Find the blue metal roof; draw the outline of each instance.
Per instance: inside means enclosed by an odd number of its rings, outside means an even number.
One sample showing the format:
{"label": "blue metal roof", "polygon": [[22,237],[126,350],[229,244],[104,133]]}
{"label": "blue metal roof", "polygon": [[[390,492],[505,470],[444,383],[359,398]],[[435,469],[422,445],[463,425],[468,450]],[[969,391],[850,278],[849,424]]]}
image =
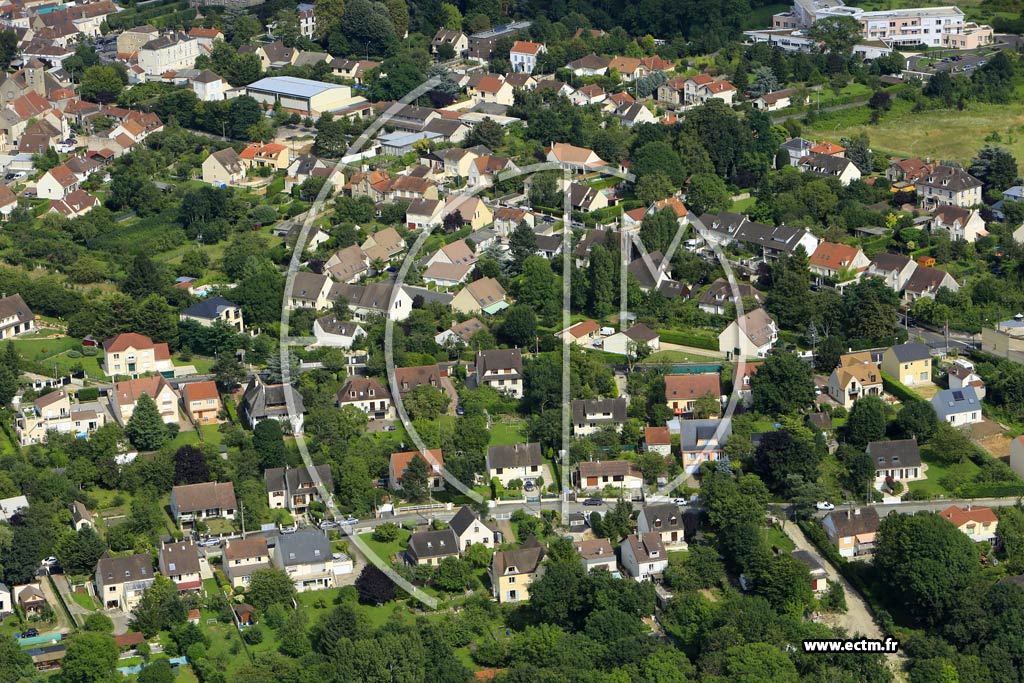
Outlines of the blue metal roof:
{"label": "blue metal roof", "polygon": [[310,98],[332,89],[346,87],[334,84],[288,76],[276,76],[261,79],[247,86],[247,90],[252,90],[302,98]]}

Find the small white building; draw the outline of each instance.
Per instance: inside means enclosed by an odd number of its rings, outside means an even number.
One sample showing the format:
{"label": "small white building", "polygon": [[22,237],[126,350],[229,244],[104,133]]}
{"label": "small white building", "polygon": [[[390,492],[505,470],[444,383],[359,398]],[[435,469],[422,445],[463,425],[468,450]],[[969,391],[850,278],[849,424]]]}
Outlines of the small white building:
{"label": "small white building", "polygon": [[959,427],[982,422],[983,418],[981,401],[976,392],[974,387],[968,386],[961,389],[948,389],[940,391],[933,396],[931,402],[940,420]]}
{"label": "small white building", "polygon": [[659,533],[643,533],[641,534],[631,534],[626,537],[621,546],[621,563],[627,574],[638,582],[645,581],[653,581],[660,578],[668,565],[668,554]]}

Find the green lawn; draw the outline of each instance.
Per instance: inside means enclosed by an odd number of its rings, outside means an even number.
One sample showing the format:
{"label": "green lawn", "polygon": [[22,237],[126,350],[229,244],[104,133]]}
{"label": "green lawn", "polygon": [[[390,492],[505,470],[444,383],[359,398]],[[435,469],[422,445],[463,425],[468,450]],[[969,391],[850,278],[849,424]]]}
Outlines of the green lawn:
{"label": "green lawn", "polygon": [[651,354],[645,361],[649,363],[666,363],[717,362],[720,360],[706,356],[677,350],[662,350]]}
{"label": "green lawn", "polygon": [[947,495],[952,495],[953,491],[948,490],[941,482],[949,475],[967,481],[972,481],[979,471],[979,467],[968,459],[961,463],[950,465],[946,465],[935,462],[929,455],[926,449],[922,453],[922,460],[927,466],[926,479],[917,481],[909,482],[908,486],[910,491],[928,494],[932,496]]}
{"label": "green lawn", "polygon": [[869,125],[870,111],[866,107],[849,109],[821,117],[804,132],[812,137],[823,137],[833,139],[866,133],[876,153],[904,156],[926,156],[938,159],[949,159],[968,164],[988,134],[997,133],[1004,139],[999,145],[1008,149],[1018,160],[1019,170],[1024,171],[1020,163],[1024,158],[1024,137],[1019,132],[1024,122],[1024,110],[1018,105],[997,105],[968,102],[964,111],[940,110],[911,113],[911,103],[896,99],[892,110],[876,125]]}
{"label": "green lawn", "polygon": [[750,210],[756,202],[756,198],[752,196],[745,199],[734,201],[732,203],[731,211],[737,213],[744,213]]}
{"label": "green lawn", "polygon": [[765,529],[765,536],[769,546],[777,547],[781,551],[785,553],[789,553],[795,549],[795,544],[783,531],[776,527],[772,526]]}
{"label": "green lawn", "polygon": [[525,437],[521,429],[523,423],[516,423],[494,422],[491,428],[489,445],[505,445],[523,442]]}
{"label": "green lawn", "polygon": [[97,609],[97,605],[94,599],[90,594],[82,592],[72,591],[71,596],[75,603],[84,608],[84,609],[93,610]]}
{"label": "green lawn", "polygon": [[404,529],[401,529],[397,539],[390,543],[385,543],[374,540],[372,533],[368,533],[359,535],[359,539],[365,543],[368,547],[372,551],[381,558],[389,562],[393,556],[403,552],[412,533]]}

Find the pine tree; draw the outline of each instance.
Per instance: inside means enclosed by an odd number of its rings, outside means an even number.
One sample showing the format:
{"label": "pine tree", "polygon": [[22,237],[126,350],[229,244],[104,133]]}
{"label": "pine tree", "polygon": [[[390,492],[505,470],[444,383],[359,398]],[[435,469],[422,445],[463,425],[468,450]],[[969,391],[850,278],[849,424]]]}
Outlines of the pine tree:
{"label": "pine tree", "polygon": [[401,483],[402,489],[408,499],[413,502],[421,502],[427,500],[429,494],[428,489],[429,467],[426,461],[421,454],[416,454],[411,460],[405,471],[401,476]]}
{"label": "pine tree", "polygon": [[14,346],[13,342],[8,342],[5,346],[3,357],[0,363],[12,372],[16,377],[20,376],[22,367],[21,365],[22,361],[21,357]]}
{"label": "pine tree", "polygon": [[524,221],[520,221],[516,226],[509,237],[509,245],[513,261],[513,269],[515,273],[519,273],[526,258],[533,254],[536,250],[536,236],[528,224]]}
{"label": "pine tree", "polygon": [[135,257],[127,277],[122,286],[123,291],[137,298],[141,298],[155,292],[159,292],[163,288],[160,275],[152,261],[146,254],[140,253]]}
{"label": "pine tree", "polygon": [[154,400],[144,393],[138,399],[131,417],[125,427],[125,433],[136,448],[145,451],[157,450],[169,440],[169,431],[164,423]]}

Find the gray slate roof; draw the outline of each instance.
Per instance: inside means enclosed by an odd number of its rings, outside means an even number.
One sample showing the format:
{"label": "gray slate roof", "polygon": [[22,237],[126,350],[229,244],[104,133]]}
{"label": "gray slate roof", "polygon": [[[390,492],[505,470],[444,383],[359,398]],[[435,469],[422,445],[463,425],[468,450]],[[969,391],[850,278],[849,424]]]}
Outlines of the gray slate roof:
{"label": "gray slate roof", "polygon": [[960,389],[948,389],[940,391],[932,398],[931,403],[937,414],[940,421],[947,422],[951,416],[973,411],[981,411],[982,405],[973,386],[966,386]]}
{"label": "gray slate roof", "polygon": [[571,401],[572,421],[577,424],[589,421],[587,415],[595,415],[598,417],[592,418],[594,422],[614,424],[621,424],[625,422],[627,406],[626,400],[622,398],[606,398],[608,399],[576,400]]}
{"label": "gray slate roof", "polygon": [[866,451],[873,461],[876,470],[906,467],[920,467],[922,463],[916,438],[887,441],[875,441],[868,444]]}
{"label": "gray slate roof", "polygon": [[290,534],[281,534],[274,554],[281,559],[282,566],[287,567],[322,562],[330,560],[332,556],[331,545],[324,532],[318,529],[306,528]]}
{"label": "gray slate roof", "polygon": [[911,362],[931,358],[930,348],[925,344],[920,342],[913,342],[894,346],[893,345],[892,350],[897,360],[902,363]]}
{"label": "gray slate roof", "polygon": [[454,530],[450,528],[440,530],[417,531],[410,536],[407,549],[407,553],[414,562],[421,559],[451,556],[459,555],[458,539]]}
{"label": "gray slate roof", "polygon": [[489,446],[486,459],[488,468],[500,468],[530,466],[540,466],[543,461],[539,442],[524,444],[520,443],[514,444]]}

